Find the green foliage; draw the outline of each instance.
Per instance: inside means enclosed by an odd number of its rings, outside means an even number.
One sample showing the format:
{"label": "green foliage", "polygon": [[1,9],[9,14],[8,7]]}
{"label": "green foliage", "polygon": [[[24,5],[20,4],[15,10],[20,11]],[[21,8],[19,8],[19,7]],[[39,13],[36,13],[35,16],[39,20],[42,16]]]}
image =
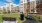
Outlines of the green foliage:
{"label": "green foliage", "polygon": [[28,16],[29,9],[27,7],[26,12]]}
{"label": "green foliage", "polygon": [[26,10],[27,14],[29,11],[28,7]]}
{"label": "green foliage", "polygon": [[10,10],[8,10],[8,13],[10,13]]}
{"label": "green foliage", "polygon": [[39,20],[39,22],[42,22],[42,20]]}
{"label": "green foliage", "polygon": [[0,15],[0,23],[2,22],[2,17],[7,17],[16,18],[18,21],[18,23],[22,23],[22,22],[19,18],[20,14],[16,13],[17,14],[4,14]]}
{"label": "green foliage", "polygon": [[26,12],[29,12],[29,9],[27,7]]}

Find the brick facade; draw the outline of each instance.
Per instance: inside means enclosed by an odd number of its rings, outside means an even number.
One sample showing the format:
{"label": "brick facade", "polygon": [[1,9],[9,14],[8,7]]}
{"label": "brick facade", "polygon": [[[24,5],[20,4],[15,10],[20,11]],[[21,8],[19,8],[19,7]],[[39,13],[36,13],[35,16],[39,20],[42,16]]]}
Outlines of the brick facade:
{"label": "brick facade", "polygon": [[27,5],[27,3],[25,3],[24,6],[24,13],[26,13]]}
{"label": "brick facade", "polygon": [[37,12],[40,13],[42,13],[42,2],[39,3],[41,4],[37,4],[36,9],[37,7]]}

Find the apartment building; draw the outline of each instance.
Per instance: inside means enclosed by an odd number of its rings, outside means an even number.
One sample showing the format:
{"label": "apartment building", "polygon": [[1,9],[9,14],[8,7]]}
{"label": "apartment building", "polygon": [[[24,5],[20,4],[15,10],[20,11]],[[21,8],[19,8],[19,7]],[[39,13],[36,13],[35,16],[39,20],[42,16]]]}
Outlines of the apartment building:
{"label": "apartment building", "polygon": [[30,13],[37,13],[36,10],[36,0],[30,0]]}
{"label": "apartment building", "polygon": [[27,5],[27,0],[24,0],[24,13],[26,13]]}
{"label": "apartment building", "polygon": [[16,4],[11,3],[4,7],[3,8],[7,7],[6,8],[6,10],[10,10],[11,13],[16,12],[17,9],[20,13],[21,12],[26,13],[26,9],[28,8],[30,12],[28,13],[41,13],[42,10],[39,9],[42,9],[42,0],[20,0],[20,2],[19,6],[16,6]]}
{"label": "apartment building", "polygon": [[27,0],[20,0],[20,12],[26,13],[27,4]]}
{"label": "apartment building", "polygon": [[0,10],[2,10],[2,7],[0,7]]}
{"label": "apartment building", "polygon": [[10,7],[8,3],[5,7],[8,14],[8,11],[10,11]]}
{"label": "apartment building", "polygon": [[29,10],[29,14],[31,10],[30,9],[30,0],[27,0],[27,7]]}
{"label": "apartment building", "polygon": [[12,4],[14,3],[10,3],[10,12],[13,13],[15,12],[15,7],[13,6],[16,6]]}
{"label": "apartment building", "polygon": [[8,13],[9,12],[10,13],[14,13],[16,10],[16,4],[11,3],[9,4],[5,5],[7,6],[3,6],[3,13],[4,11]]}
{"label": "apartment building", "polygon": [[42,14],[42,0],[36,0],[36,1],[37,6],[36,4],[37,12],[38,13]]}
{"label": "apartment building", "polygon": [[24,12],[24,5],[23,1],[25,0],[20,0],[20,9],[19,7],[20,11],[20,12]]}
{"label": "apartment building", "polygon": [[2,11],[2,13],[7,13],[6,7],[5,6],[1,7],[3,8]]}
{"label": "apartment building", "polygon": [[38,13],[42,14],[42,0],[30,0],[31,1],[29,2],[29,0],[28,0],[29,3],[26,4],[29,4],[30,3],[30,8],[29,6],[28,8],[30,9],[30,13]]}
{"label": "apartment building", "polygon": [[28,13],[37,13],[36,8],[36,0],[20,0],[20,11],[26,13],[26,9],[28,8],[30,12]]}
{"label": "apartment building", "polygon": [[27,0],[27,5],[26,6],[28,7],[25,7],[29,9],[29,13],[37,13],[36,8],[36,0]]}
{"label": "apartment building", "polygon": [[5,11],[6,13],[6,9],[4,5],[3,7],[3,13]]}
{"label": "apartment building", "polygon": [[16,11],[16,4],[14,4],[10,3],[10,11],[11,13],[15,13]]}
{"label": "apartment building", "polygon": [[18,13],[20,9],[18,8],[20,8],[18,4],[16,7],[16,10]]}

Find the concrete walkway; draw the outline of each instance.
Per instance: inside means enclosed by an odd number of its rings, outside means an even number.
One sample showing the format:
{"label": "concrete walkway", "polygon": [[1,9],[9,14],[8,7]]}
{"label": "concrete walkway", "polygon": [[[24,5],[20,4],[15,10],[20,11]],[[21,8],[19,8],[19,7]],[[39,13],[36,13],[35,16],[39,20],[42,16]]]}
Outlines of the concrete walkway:
{"label": "concrete walkway", "polygon": [[35,21],[31,20],[27,20],[22,23],[37,23]]}
{"label": "concrete walkway", "polygon": [[33,20],[27,20],[21,23],[42,23],[42,22],[37,22]]}

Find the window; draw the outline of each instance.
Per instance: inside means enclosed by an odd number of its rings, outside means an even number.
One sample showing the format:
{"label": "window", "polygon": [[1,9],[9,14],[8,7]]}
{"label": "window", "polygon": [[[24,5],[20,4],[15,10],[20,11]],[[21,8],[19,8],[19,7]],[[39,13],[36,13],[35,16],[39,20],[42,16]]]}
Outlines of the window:
{"label": "window", "polygon": [[35,11],[34,12],[34,7],[31,9],[32,10],[30,11],[34,13]]}
{"label": "window", "polygon": [[20,8],[17,6],[16,9],[17,10]]}
{"label": "window", "polygon": [[13,5],[10,6],[13,7]]}
{"label": "window", "polygon": [[5,7],[3,7],[3,11],[6,11]]}
{"label": "window", "polygon": [[13,9],[15,8],[10,8]]}
{"label": "window", "polygon": [[23,5],[22,3],[21,6]]}
{"label": "window", "polygon": [[23,1],[20,2],[23,3]]}
{"label": "window", "polygon": [[30,0],[27,0],[27,2],[30,2]]}
{"label": "window", "polygon": [[40,0],[36,0],[36,4],[39,4],[40,2]]}
{"label": "window", "polygon": [[24,1],[25,3],[25,0]]}
{"label": "window", "polygon": [[28,5],[27,8],[30,8],[30,5]]}
{"label": "window", "polygon": [[23,7],[20,7],[20,12],[23,12]]}

